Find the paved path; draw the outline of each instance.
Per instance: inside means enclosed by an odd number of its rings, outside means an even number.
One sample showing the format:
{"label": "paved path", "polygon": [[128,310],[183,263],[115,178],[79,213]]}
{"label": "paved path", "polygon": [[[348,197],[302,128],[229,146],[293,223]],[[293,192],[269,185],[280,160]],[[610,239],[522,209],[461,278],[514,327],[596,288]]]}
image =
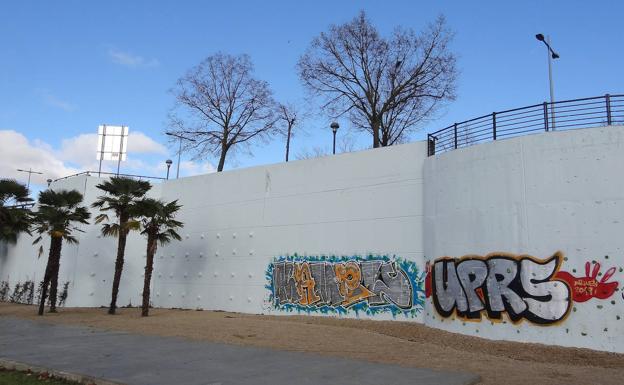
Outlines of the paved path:
{"label": "paved path", "polygon": [[177,338],[139,335],[122,332],[112,332],[82,327],[57,325],[4,317],[0,317],[0,358],[23,362],[28,364],[116,381],[131,385],[185,385],[278,384],[395,385],[407,384],[416,385],[461,385],[474,383],[477,377],[469,374],[455,373],[371,363],[356,360],[328,357],[307,353],[288,352],[269,349],[193,341]]}

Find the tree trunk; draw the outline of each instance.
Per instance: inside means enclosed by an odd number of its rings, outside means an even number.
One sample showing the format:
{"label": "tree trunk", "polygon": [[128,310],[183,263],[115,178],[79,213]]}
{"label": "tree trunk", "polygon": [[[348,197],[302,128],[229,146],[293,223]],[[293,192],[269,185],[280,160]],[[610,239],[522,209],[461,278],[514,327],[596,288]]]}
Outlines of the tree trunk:
{"label": "tree trunk", "polygon": [[389,144],[389,139],[388,130],[386,129],[382,129],[381,131],[382,137],[380,145],[382,147],[388,146]]}
{"label": "tree trunk", "polygon": [[146,255],[146,262],[144,280],[143,296],[142,305],[142,316],[147,317],[149,312],[150,294],[150,287],[153,268],[154,255],[155,255],[157,248],[157,242],[156,237],[152,234],[148,234],[147,248]]}
{"label": "tree trunk", "polygon": [[120,230],[118,238],[118,244],[117,255],[115,265],[115,270],[112,291],[112,296],[108,314],[114,315],[116,311],[117,305],[117,300],[121,278],[122,273],[124,264],[124,258],[126,242],[128,231],[126,228],[129,219],[127,214],[120,217]]}
{"label": "tree trunk", "polygon": [[289,147],[291,135],[291,126],[289,123],[288,128],[287,135],[286,148],[286,152],[285,161],[288,162],[289,158]]}
{"label": "tree trunk", "polygon": [[49,254],[43,281],[40,300],[39,304],[38,315],[42,316],[44,314],[45,304],[47,297],[47,292],[52,272],[54,260],[54,256],[56,253],[56,249],[59,249],[60,254],[60,244],[63,239],[51,237],[50,244]]}
{"label": "tree trunk", "polygon": [[58,279],[60,267],[60,263],[62,246],[62,238],[58,238],[59,241],[58,248],[51,267],[50,284],[50,313],[56,313],[57,296],[58,288]]}
{"label": "tree trunk", "polygon": [[375,116],[371,119],[371,126],[373,133],[373,148],[378,148],[380,145],[379,137],[380,123],[379,119]]}
{"label": "tree trunk", "polygon": [[218,165],[217,172],[221,172],[223,169],[225,161],[227,149],[227,147],[222,146],[222,148]]}

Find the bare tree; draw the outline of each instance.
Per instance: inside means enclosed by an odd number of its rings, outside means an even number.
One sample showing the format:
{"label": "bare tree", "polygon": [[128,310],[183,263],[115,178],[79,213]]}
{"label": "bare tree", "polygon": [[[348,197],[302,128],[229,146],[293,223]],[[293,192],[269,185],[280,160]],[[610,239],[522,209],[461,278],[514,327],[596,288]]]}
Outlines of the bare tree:
{"label": "bare tree", "polygon": [[279,124],[279,132],[286,137],[286,147],[285,160],[287,163],[289,159],[290,145],[290,141],[293,134],[293,129],[301,124],[302,119],[303,115],[299,109],[295,105],[291,104],[282,104],[280,103],[277,107],[277,120],[282,124]]}
{"label": "bare tree", "polygon": [[238,149],[242,145],[248,146],[255,140],[268,138],[274,126],[274,102],[268,83],[252,78],[253,66],[248,55],[235,56],[219,53],[207,58],[177,81],[177,85],[172,91],[176,98],[177,103],[170,115],[170,126],[175,133],[192,138],[194,142],[188,140],[185,148],[193,151],[196,159],[212,156],[219,159],[217,171],[222,171],[225,163],[226,155]]}
{"label": "bare tree", "polygon": [[305,148],[298,153],[297,152],[296,158],[297,160],[301,160],[317,158],[327,156],[331,154],[331,151],[328,150],[319,146],[314,146],[313,148],[309,149],[310,148]]}
{"label": "bare tree", "polygon": [[410,133],[424,120],[430,117],[443,102],[454,99],[455,84],[457,75],[455,56],[448,50],[452,34],[446,26],[445,19],[441,16],[418,35],[413,30],[397,28],[389,38],[383,38],[362,11],[355,19],[343,25],[332,25],[329,30],[316,37],[297,63],[300,79],[313,96],[320,96],[323,101],[322,107],[334,117],[348,115],[355,128],[373,135],[373,147],[392,145],[406,140]]}
{"label": "bare tree", "polygon": [[[319,146],[315,146],[311,148],[305,148],[298,153],[297,152],[296,158],[299,160],[317,158],[331,155],[332,153],[331,149],[327,149],[323,147]],[[339,136],[337,147],[337,153],[344,153],[357,151],[362,149],[357,146],[356,139],[353,135],[349,134]]]}

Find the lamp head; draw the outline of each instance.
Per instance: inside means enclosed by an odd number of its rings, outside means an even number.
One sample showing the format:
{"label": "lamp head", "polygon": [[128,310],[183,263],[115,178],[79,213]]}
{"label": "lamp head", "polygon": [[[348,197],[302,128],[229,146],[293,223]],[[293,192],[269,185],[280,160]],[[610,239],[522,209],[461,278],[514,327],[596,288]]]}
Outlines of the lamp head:
{"label": "lamp head", "polygon": [[557,54],[557,53],[553,51],[552,53],[552,57],[553,59],[557,59],[560,58],[559,54]]}
{"label": "lamp head", "polygon": [[165,163],[167,164],[167,167],[170,167],[172,163],[173,163],[171,159],[167,159]]}
{"label": "lamp head", "polygon": [[339,124],[336,122],[332,122],[330,125],[330,127],[334,133],[336,133],[339,127]]}
{"label": "lamp head", "polygon": [[535,36],[537,40],[542,41],[544,41],[544,35],[540,33],[541,34],[536,34]]}

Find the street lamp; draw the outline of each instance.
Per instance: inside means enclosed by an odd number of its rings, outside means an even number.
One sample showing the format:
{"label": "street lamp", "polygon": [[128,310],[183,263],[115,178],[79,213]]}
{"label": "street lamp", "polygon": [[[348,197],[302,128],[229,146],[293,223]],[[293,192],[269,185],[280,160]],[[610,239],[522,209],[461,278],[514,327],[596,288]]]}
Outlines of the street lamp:
{"label": "street lamp", "polygon": [[17,171],[22,172],[28,173],[28,178],[27,189],[29,189],[31,179],[31,175],[34,174],[44,175],[43,174],[42,172],[33,171],[30,167],[28,170],[21,169],[17,169]]}
{"label": "street lamp", "polygon": [[47,183],[48,189],[53,181],[52,179],[47,179],[46,183],[47,181]]}
{"label": "street lamp", "polygon": [[181,135],[170,132],[166,132],[166,135],[175,137],[179,139],[179,144],[178,159],[177,168],[176,179],[179,178],[180,162],[182,147],[182,140],[186,140],[194,142],[197,140],[191,138],[185,137]]}
{"label": "street lamp", "polygon": [[551,107],[551,128],[554,132],[555,128],[554,97],[554,89],[552,73],[552,60],[560,58],[559,54],[556,53],[552,48],[550,44],[550,37],[548,36],[544,37],[544,35],[540,33],[535,35],[536,39],[542,42],[546,45],[547,49],[548,62],[549,78],[550,91]]}
{"label": "street lamp", "polygon": [[165,163],[166,163],[167,169],[167,174],[166,178],[168,181],[169,177],[169,173],[172,162],[172,160],[171,159],[167,159]]}
{"label": "street lamp", "polygon": [[336,122],[332,122],[330,125],[331,130],[332,128],[333,136],[333,153],[335,156],[336,150],[336,134],[339,127],[339,124]]}

